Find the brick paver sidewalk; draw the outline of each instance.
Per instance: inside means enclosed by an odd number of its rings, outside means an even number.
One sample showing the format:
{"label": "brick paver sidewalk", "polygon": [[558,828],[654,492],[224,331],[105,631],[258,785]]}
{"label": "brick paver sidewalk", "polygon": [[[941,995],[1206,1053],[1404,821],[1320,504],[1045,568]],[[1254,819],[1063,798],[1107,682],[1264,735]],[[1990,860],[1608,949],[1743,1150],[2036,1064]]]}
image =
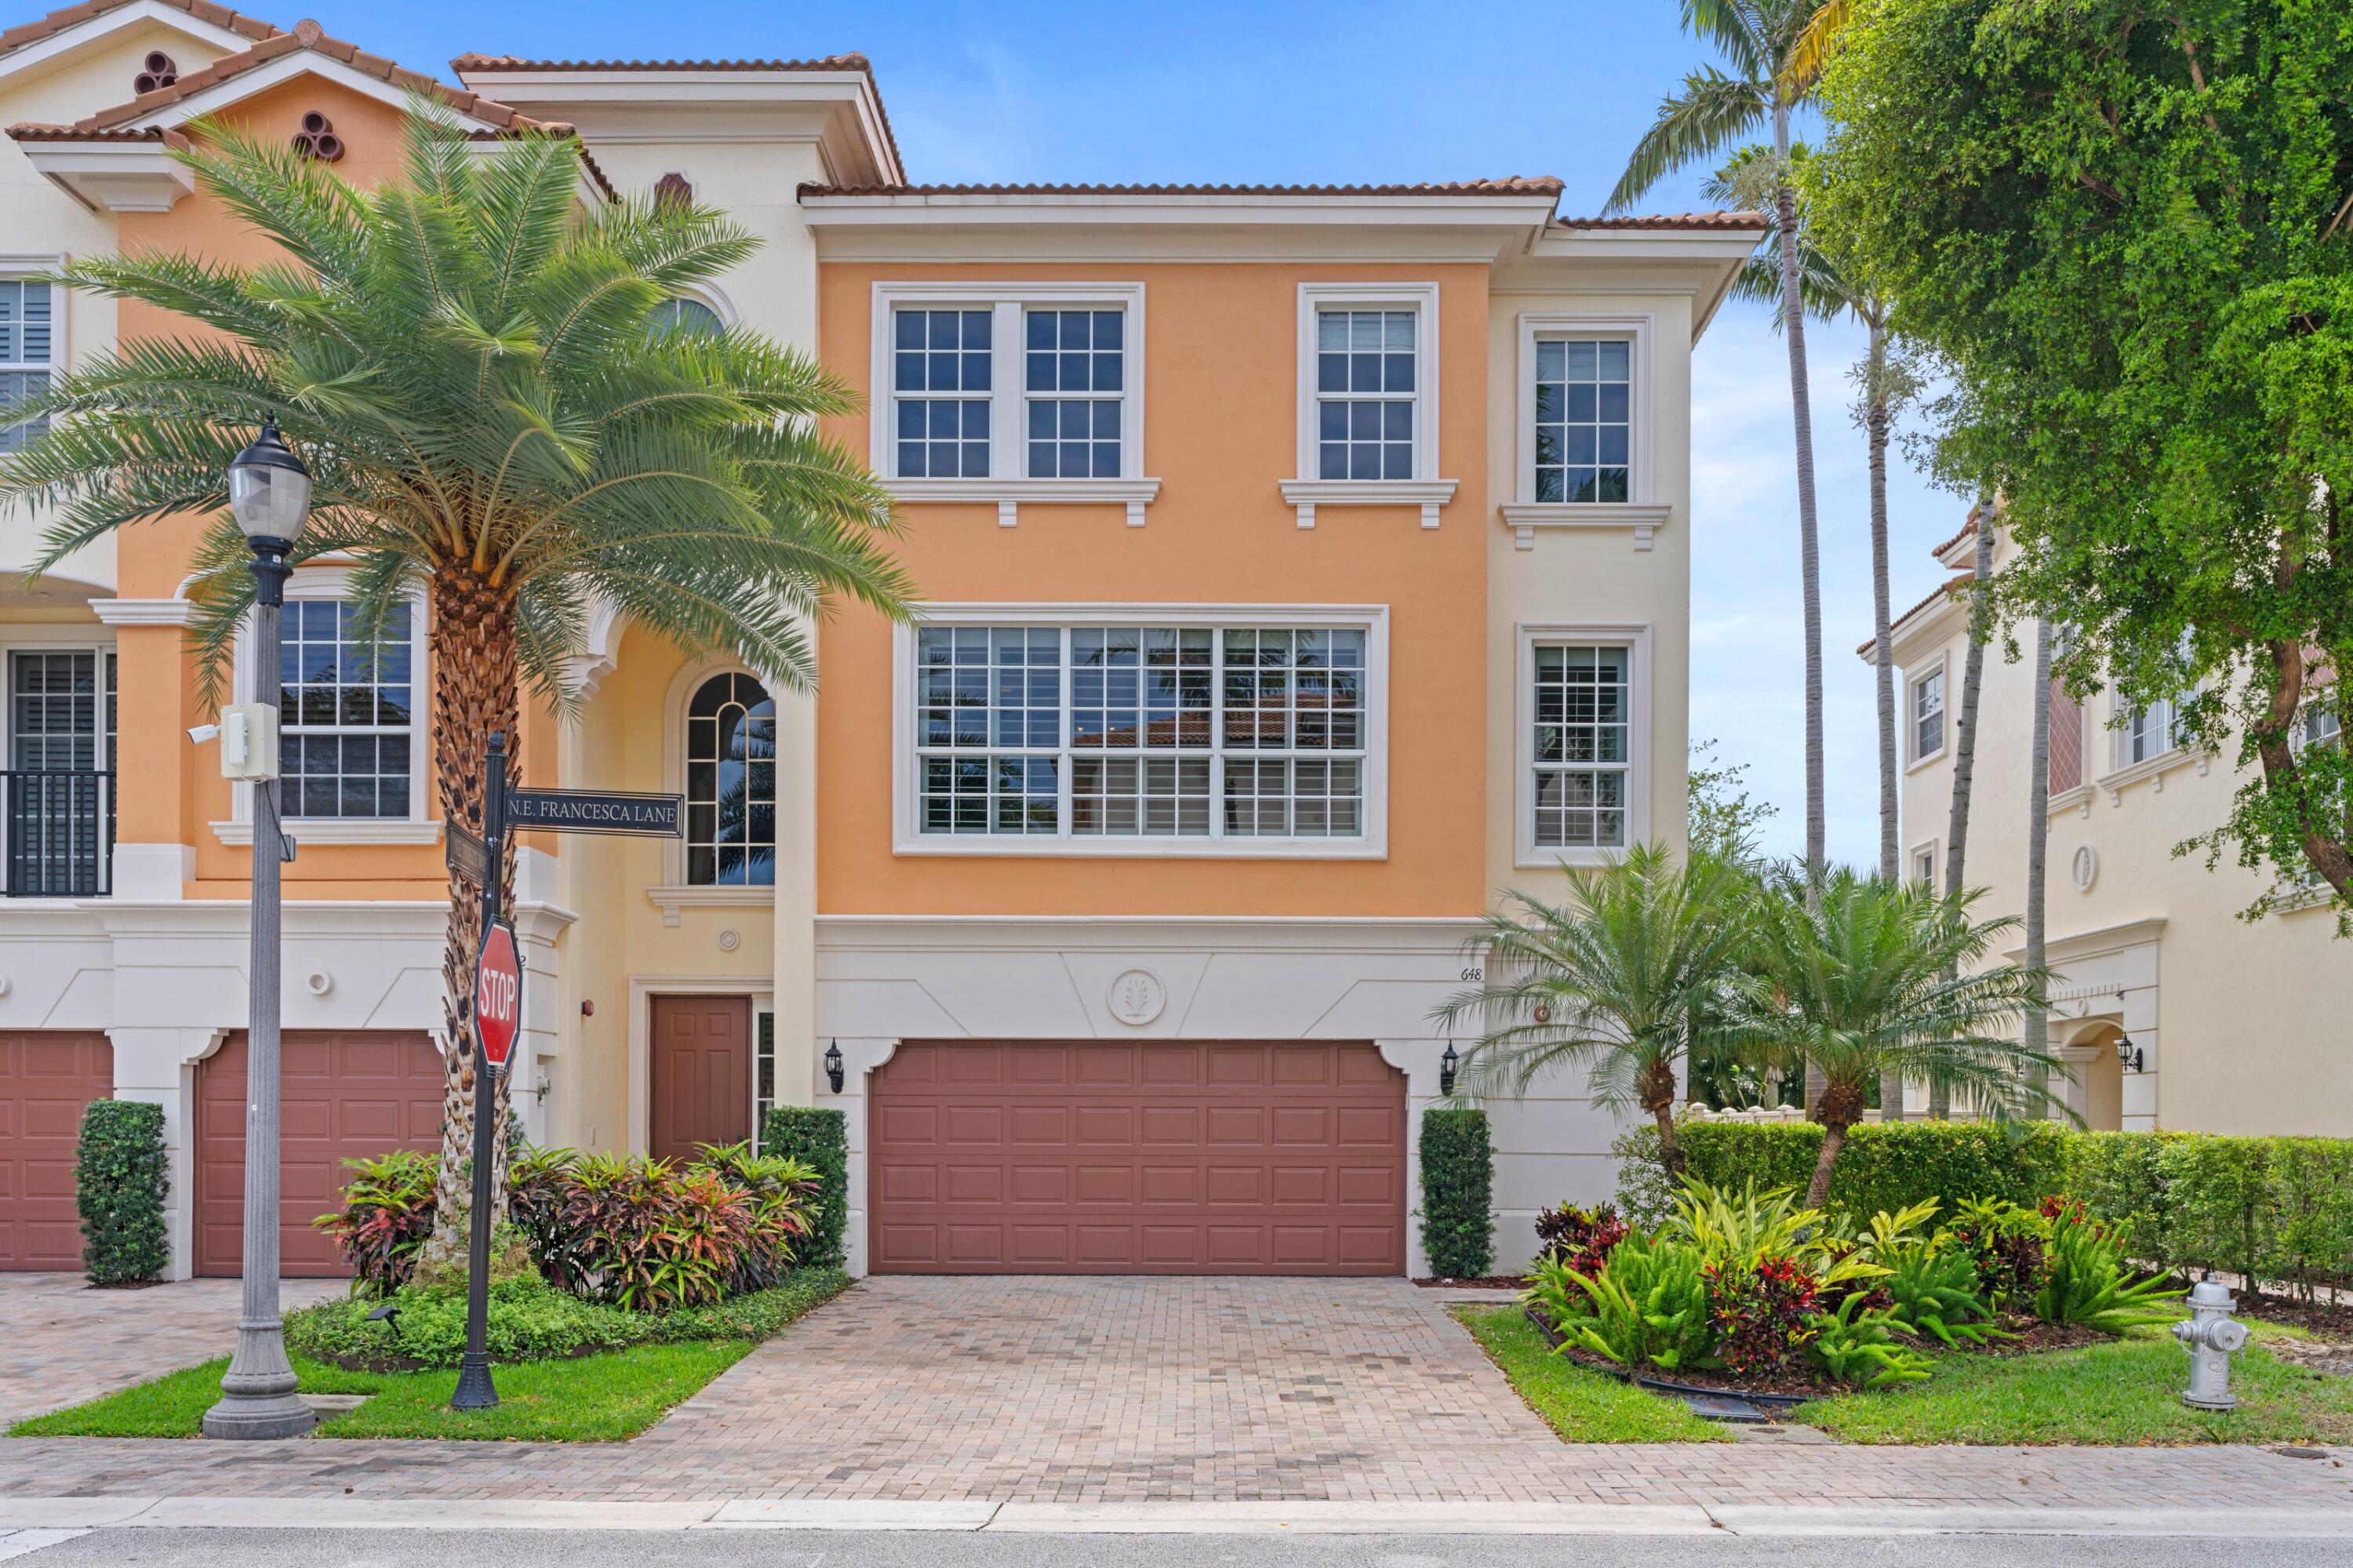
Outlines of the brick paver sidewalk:
{"label": "brick paver sidewalk", "polygon": [[1390,1280],[995,1278],[870,1280],[750,1356],[652,1431],[628,1445],[502,1446],[493,1465],[472,1444],[307,1441],[261,1445],[67,1440],[0,1443],[0,1494],[53,1497],[90,1494],[667,1500],[786,1497],[1055,1501],[1284,1499],[1856,1505],[2004,1505],[2031,1508],[2353,1508],[2353,1467],[2247,1448],[2146,1450],[1561,1444],[1519,1401],[1434,1294]]}

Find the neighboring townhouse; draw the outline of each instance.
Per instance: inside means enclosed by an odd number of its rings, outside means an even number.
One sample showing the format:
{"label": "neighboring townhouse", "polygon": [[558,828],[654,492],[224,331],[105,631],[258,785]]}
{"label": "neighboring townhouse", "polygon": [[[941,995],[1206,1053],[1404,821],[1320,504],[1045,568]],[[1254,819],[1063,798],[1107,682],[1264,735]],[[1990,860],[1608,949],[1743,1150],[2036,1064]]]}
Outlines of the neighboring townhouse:
{"label": "neighboring townhouse", "polygon": [[[2341,998],[2353,951],[2335,936],[2335,917],[2316,892],[2255,923],[2239,916],[2272,884],[2226,856],[2210,870],[2203,850],[2177,855],[2176,846],[2222,823],[2248,776],[2225,758],[2178,744],[2171,705],[2126,710],[2107,689],[2079,704],[2053,680],[2050,719],[2046,942],[2052,970],[2050,1047],[2073,1072],[2067,1101],[2091,1128],[2344,1135],[2353,1131],[2353,1089],[2341,1071],[2353,1034]],[[1943,886],[1976,536],[1972,520],[1934,553],[1956,575],[1894,625],[1905,875]],[[2008,661],[1999,637],[1983,659],[1965,881],[1987,890],[1982,914],[2022,916],[2028,861],[2033,675],[2030,626],[2016,629],[2022,657]],[[1996,530],[1996,570],[2011,557],[2010,540]],[[2022,935],[2012,935],[2009,957],[2023,957]],[[2336,743],[2333,728],[2306,739]]]}
{"label": "neighboring townhouse", "polygon": [[[1461,946],[1497,892],[1683,829],[1688,650],[1690,352],[1762,228],[1753,214],[1562,221],[1551,178],[1385,187],[943,187],[909,185],[866,61],[557,62],[464,55],[447,88],[301,26],[287,33],[195,0],[95,0],[0,36],[7,373],[35,376],[173,322],[20,281],[65,257],[136,244],[252,253],[165,151],[195,115],[334,141],[348,178],[384,178],[407,89],[438,90],[482,141],[550,126],[581,138],[596,201],[682,187],[767,242],[737,276],[676,306],[818,352],[868,397],[868,416],[839,425],[903,503],[902,556],[928,605],[916,628],[847,609],[820,628],[821,694],[773,692],[737,660],[693,658],[607,615],[575,657],[576,716],[532,715],[520,740],[528,782],[683,794],[685,842],[526,834],[515,912],[529,963],[518,1097],[534,1139],[665,1155],[753,1136],[768,1104],[836,1105],[848,1113],[855,1269],[1420,1273],[1413,1140],[1449,1044],[1429,1014],[1472,977]],[[71,1127],[86,1099],[112,1092],[167,1107],[179,1272],[237,1266],[248,801],[183,734],[198,714],[182,599],[192,524],[131,533],[0,604],[6,674],[7,890],[0,930],[0,1268],[72,1266]],[[371,670],[354,657],[329,564],[291,587],[287,804],[301,854],[287,870],[286,1255],[298,1271],[333,1268],[304,1224],[329,1203],[340,1158],[432,1140],[438,1118],[443,844],[427,783],[423,615]],[[1565,1078],[1494,1111],[1504,1261],[1531,1251],[1535,1208],[1610,1191],[1613,1123]],[[37,519],[0,533],[9,566],[30,557]]]}

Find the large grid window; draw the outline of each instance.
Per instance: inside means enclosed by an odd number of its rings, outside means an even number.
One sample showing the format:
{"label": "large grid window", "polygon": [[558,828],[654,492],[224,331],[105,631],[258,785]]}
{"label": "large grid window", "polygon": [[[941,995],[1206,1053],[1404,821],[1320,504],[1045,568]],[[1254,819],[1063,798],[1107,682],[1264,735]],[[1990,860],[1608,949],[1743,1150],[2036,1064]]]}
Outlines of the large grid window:
{"label": "large grid window", "polygon": [[1326,480],[1409,480],[1413,478],[1418,381],[1415,312],[1408,310],[1323,309],[1316,313],[1316,387],[1318,477]]}
{"label": "large grid window", "polygon": [[923,835],[1047,835],[1069,838],[1356,838],[1366,833],[1366,634],[1361,628],[1084,626],[929,626],[916,633],[917,827]]}
{"label": "large grid window", "polygon": [[1025,387],[1029,476],[1035,478],[1118,478],[1122,468],[1121,436],[1124,384],[1124,316],[1122,311],[1033,308],[1025,313]]}
{"label": "large grid window", "polygon": [[1624,848],[1628,842],[1630,778],[1631,650],[1624,645],[1541,641],[1534,646],[1534,843],[1540,848]]}
{"label": "large grid window", "polygon": [[1914,759],[1932,756],[1943,748],[1945,729],[1945,673],[1940,668],[1912,683]]}
{"label": "large grid window", "polygon": [[[0,418],[10,406],[47,390],[53,354],[52,289],[47,282],[0,279]],[[47,428],[46,418],[0,425],[0,454],[16,451]]]}
{"label": "large grid window", "polygon": [[1606,340],[1540,340],[1535,346],[1535,485],[1538,503],[1611,503],[1630,500],[1631,341]]}
{"label": "large grid window", "polygon": [[112,650],[19,651],[9,656],[9,768],[21,771],[111,771],[115,768],[117,661]]}
{"label": "large grid window", "polygon": [[397,612],[385,624],[380,640],[371,645],[350,602],[334,599],[290,599],[284,608],[280,662],[281,758],[280,809],[285,817],[405,820],[411,815],[412,679],[410,617]]}
{"label": "large grid window", "polygon": [[728,673],[711,677],[698,687],[688,705],[686,739],[687,878],[690,885],[765,886],[775,883],[776,792],[776,731],[775,705],[763,685],[747,673]]}
{"label": "large grid window", "polygon": [[892,381],[897,475],[905,478],[979,478],[990,475],[992,313],[989,310],[902,309],[894,313]]}

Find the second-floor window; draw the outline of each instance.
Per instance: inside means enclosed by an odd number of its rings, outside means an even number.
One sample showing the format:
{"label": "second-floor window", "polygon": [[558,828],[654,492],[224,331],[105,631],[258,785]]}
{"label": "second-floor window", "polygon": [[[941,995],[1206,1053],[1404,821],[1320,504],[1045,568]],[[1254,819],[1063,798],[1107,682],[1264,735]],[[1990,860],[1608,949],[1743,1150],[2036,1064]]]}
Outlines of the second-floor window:
{"label": "second-floor window", "polygon": [[1031,307],[1025,313],[1024,389],[1026,410],[1027,473],[1031,478],[1116,478],[1121,476],[1121,437],[1124,380],[1124,316],[1121,311]]}
{"label": "second-floor window", "polygon": [[17,279],[0,279],[0,455],[17,450],[46,429],[46,419],[5,423],[5,410],[12,405],[47,390],[53,354],[52,289],[47,283]]}
{"label": "second-floor window", "polygon": [[686,724],[687,882],[691,885],[766,886],[775,882],[776,777],[776,731],[775,705],[765,688],[752,674],[737,672],[714,675],[699,684],[689,703]]}
{"label": "second-floor window", "polygon": [[1041,493],[1060,482],[1132,478],[1139,461],[1138,325],[1142,298],[1138,290],[1105,285],[1108,298],[1008,285],[1004,296],[885,302],[889,320],[880,370],[888,382],[890,407],[880,422],[889,440],[878,443],[877,460],[892,480],[1042,482]]}
{"label": "second-floor window", "polygon": [[897,475],[909,478],[986,478],[991,473],[993,316],[988,309],[902,309],[895,313],[892,381]]}
{"label": "second-floor window", "polygon": [[2177,741],[2175,704],[2162,701],[2128,712],[2116,729],[2116,766],[2120,768],[2158,758],[2175,748]]}
{"label": "second-floor window", "polygon": [[1535,344],[1535,472],[1538,503],[1622,503],[1630,499],[1631,393],[1631,341],[1620,338],[1602,339],[1541,339]]}
{"label": "second-floor window", "polygon": [[353,606],[343,599],[289,599],[284,608],[280,674],[281,685],[281,810],[287,818],[405,819],[411,817],[413,724],[412,616],[396,613],[373,644],[361,630]]}
{"label": "second-floor window", "polygon": [[1915,760],[1933,756],[1943,748],[1945,740],[1945,673],[1939,669],[1912,683],[1913,753]]}
{"label": "second-floor window", "polygon": [[1416,344],[1417,313],[1410,310],[1322,308],[1316,314],[1316,477],[1326,480],[1409,480],[1414,477],[1419,377]]}
{"label": "second-floor window", "polygon": [[1534,696],[1534,843],[1539,850],[1624,848],[1628,843],[1631,764],[1631,650],[1624,644],[1538,642],[1533,647]]}

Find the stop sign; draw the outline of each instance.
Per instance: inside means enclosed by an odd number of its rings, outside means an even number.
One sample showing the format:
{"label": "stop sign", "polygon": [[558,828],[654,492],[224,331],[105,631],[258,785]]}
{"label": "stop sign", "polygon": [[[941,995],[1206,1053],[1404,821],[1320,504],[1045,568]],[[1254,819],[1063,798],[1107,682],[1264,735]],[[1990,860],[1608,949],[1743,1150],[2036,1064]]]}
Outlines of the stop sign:
{"label": "stop sign", "polygon": [[512,927],[504,923],[493,923],[486,933],[478,959],[475,1006],[478,1034],[485,1062],[494,1069],[504,1069],[519,1029],[521,975],[520,957]]}

